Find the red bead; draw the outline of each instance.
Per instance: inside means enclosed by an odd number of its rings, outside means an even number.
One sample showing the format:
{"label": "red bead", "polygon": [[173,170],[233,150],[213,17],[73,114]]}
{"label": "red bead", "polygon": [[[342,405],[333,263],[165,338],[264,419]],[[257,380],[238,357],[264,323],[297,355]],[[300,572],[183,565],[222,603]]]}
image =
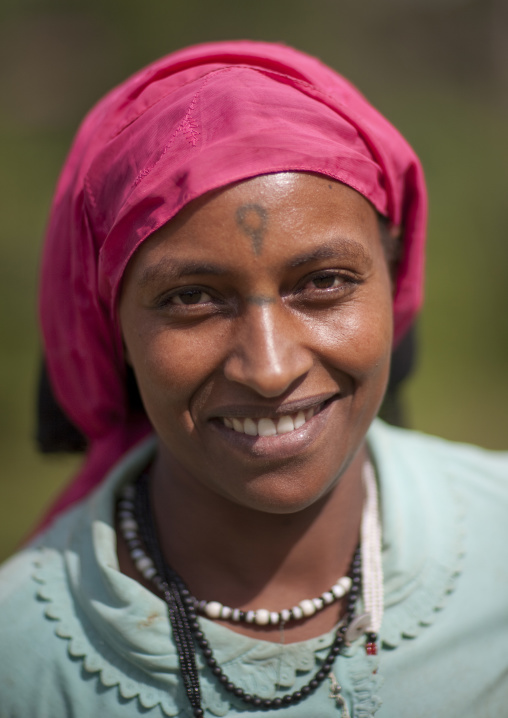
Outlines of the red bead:
{"label": "red bead", "polygon": [[374,642],[368,642],[370,643],[366,643],[365,647],[367,655],[377,655],[377,644]]}

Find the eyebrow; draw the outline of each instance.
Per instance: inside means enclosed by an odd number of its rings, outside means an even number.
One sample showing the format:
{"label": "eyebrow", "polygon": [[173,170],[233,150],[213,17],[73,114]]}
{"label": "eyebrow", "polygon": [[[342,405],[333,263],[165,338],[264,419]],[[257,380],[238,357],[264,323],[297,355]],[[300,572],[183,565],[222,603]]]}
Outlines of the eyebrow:
{"label": "eyebrow", "polygon": [[[144,287],[160,279],[175,281],[191,275],[201,275],[224,276],[231,271],[229,267],[211,263],[191,260],[180,263],[167,257],[163,257],[157,262],[144,269],[139,280],[139,286]],[[369,267],[372,263],[372,257],[362,244],[348,238],[339,238],[335,240],[308,252],[300,254],[293,258],[286,264],[287,268],[293,269],[312,262],[323,260],[357,260],[365,262]]]}
{"label": "eyebrow", "polygon": [[161,279],[177,280],[190,275],[200,275],[205,274],[218,276],[223,275],[228,271],[223,267],[210,263],[205,263],[192,260],[177,264],[169,258],[163,257],[156,263],[145,268],[142,273],[138,284],[143,287],[149,284],[154,280]]}
{"label": "eyebrow", "polygon": [[309,252],[297,256],[288,263],[289,268],[296,268],[302,265],[315,261],[330,259],[336,260],[347,259],[359,260],[366,263],[370,266],[373,260],[371,255],[362,243],[346,238],[338,238],[337,240],[329,243]]}

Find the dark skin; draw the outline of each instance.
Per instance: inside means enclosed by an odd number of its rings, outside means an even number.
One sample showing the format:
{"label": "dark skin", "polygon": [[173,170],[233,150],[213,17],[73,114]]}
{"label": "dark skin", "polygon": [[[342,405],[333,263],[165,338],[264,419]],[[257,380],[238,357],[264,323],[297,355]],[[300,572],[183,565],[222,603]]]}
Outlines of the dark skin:
{"label": "dark skin", "polygon": [[[300,173],[283,173],[250,179],[196,200],[142,245],[127,267],[120,303],[120,318],[128,363],[133,367],[144,404],[158,438],[158,452],[149,474],[152,503],[162,551],[196,596],[246,610],[260,608],[281,611],[326,590],[347,572],[358,541],[363,502],[362,467],[366,457],[365,434],[380,405],[387,383],[392,340],[392,283],[375,210],[361,195],[344,185],[320,176]],[[336,624],[344,607],[336,603],[307,620],[286,624],[284,640],[288,643],[324,634]],[[230,428],[232,420],[273,421],[304,411],[305,425],[286,433],[256,437]],[[280,628],[227,623],[232,630],[269,641],[280,641]],[[118,553],[121,571],[143,583],[119,534]]]}

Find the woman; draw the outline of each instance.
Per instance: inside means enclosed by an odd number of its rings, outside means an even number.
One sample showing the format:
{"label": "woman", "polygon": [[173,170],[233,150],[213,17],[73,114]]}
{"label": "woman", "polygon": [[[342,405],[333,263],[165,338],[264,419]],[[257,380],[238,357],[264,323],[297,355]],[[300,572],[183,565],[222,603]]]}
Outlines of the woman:
{"label": "woman", "polygon": [[160,60],[109,94],[85,119],[61,176],[51,216],[42,267],[41,316],[50,380],[63,410],[89,440],[84,469],[46,518],[46,529],[2,570],[2,716],[240,715],[250,711],[279,712],[292,716],[502,715],[508,696],[507,608],[501,551],[508,534],[504,513],[508,457],[389,428],[375,419],[387,385],[392,348],[410,327],[421,300],[426,201],[420,164],[408,144],[345,80],[313,59],[282,46],[244,42],[196,46]]}

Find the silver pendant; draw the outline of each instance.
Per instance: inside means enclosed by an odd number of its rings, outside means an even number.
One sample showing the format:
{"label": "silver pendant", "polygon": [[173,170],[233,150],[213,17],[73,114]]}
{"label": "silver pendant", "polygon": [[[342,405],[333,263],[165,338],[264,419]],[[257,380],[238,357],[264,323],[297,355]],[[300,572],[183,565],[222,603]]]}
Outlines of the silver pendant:
{"label": "silver pendant", "polygon": [[349,625],[345,634],[345,641],[348,646],[367,631],[371,623],[371,617],[369,613],[364,613],[354,618]]}

